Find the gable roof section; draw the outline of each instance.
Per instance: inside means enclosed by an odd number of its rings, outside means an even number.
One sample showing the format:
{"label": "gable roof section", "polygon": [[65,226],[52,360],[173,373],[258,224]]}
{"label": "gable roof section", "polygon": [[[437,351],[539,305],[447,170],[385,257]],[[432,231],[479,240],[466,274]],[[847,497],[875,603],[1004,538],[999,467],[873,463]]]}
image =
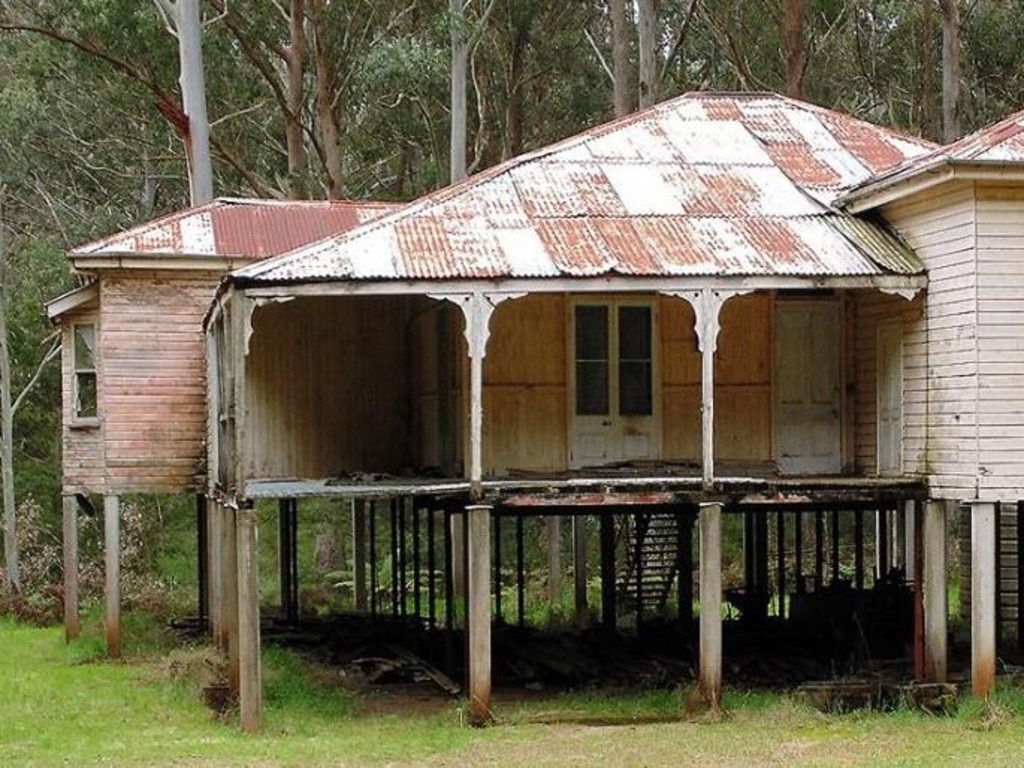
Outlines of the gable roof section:
{"label": "gable roof section", "polygon": [[863,210],[903,196],[895,187],[906,187],[904,194],[911,192],[913,183],[927,176],[934,182],[940,181],[961,168],[987,169],[1013,167],[1024,172],[1024,110],[945,146],[941,146],[928,153],[913,158],[880,175],[867,180],[842,196],[838,202],[843,206]]}
{"label": "gable roof section", "polygon": [[488,279],[571,276],[786,275],[809,276],[915,274],[923,269],[910,250],[889,232],[836,211],[831,204],[844,191],[882,171],[930,150],[934,146],[844,115],[773,94],[692,93],[598,127],[544,149],[514,159],[426,197],[365,226],[232,273],[234,281],[248,285],[320,281]]}
{"label": "gable roof section", "polygon": [[114,256],[180,256],[261,259],[282,254],[296,248],[351,229],[397,208],[396,204],[354,201],[300,201],[232,198],[220,198],[203,205],[170,214],[100,240],[74,249],[69,254],[71,258]]}

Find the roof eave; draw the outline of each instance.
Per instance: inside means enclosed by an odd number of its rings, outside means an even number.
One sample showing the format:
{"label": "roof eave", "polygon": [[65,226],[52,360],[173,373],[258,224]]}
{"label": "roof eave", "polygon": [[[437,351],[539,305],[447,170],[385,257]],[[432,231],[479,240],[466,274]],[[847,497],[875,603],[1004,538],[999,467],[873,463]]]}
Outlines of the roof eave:
{"label": "roof eave", "polygon": [[925,273],[907,274],[878,273],[854,275],[722,275],[644,276],[607,275],[587,277],[554,277],[442,280],[340,280],[330,279],[272,283],[243,279],[235,275],[229,276],[222,287],[231,286],[251,297],[278,298],[305,296],[396,295],[445,296],[478,292],[491,293],[617,293],[627,292],[674,293],[704,288],[744,291],[771,290],[815,290],[876,289],[889,292],[914,293],[927,287],[928,279]]}
{"label": "roof eave", "polygon": [[945,159],[941,162],[935,163],[909,174],[900,174],[870,182],[844,195],[836,201],[838,206],[854,214],[865,212],[912,196],[947,182],[955,180],[980,181],[1001,181],[1024,183],[1024,164],[1010,161],[960,160]]}
{"label": "roof eave", "polygon": [[96,283],[89,283],[59,296],[45,303],[44,307],[49,320],[55,323],[65,314],[97,300],[99,296],[99,291]]}
{"label": "roof eave", "polygon": [[226,272],[246,266],[261,259],[252,257],[190,254],[141,254],[129,252],[112,252],[100,254],[70,256],[74,269],[81,271],[89,271],[110,269],[123,270],[163,270],[186,271],[209,271]]}

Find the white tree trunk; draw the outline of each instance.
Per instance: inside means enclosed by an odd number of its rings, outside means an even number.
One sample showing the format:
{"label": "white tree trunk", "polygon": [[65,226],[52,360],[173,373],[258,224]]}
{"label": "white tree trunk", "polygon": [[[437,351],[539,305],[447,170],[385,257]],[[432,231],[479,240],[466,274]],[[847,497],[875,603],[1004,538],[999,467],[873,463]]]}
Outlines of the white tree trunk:
{"label": "white tree trunk", "polygon": [[7,584],[15,590],[20,586],[19,562],[16,535],[16,512],[13,464],[13,419],[11,370],[6,319],[8,281],[7,277],[8,259],[4,207],[5,188],[0,180],[0,486],[2,486],[3,510],[4,550]]}
{"label": "white tree trunk", "polygon": [[205,81],[202,54],[202,34],[200,0],[155,0],[158,8],[162,11],[178,40],[180,64],[179,82],[181,89],[183,110],[188,120],[188,133],[185,140],[189,174],[191,204],[196,207],[213,199],[213,182],[208,120],[205,93]]}
{"label": "white tree trunk", "polygon": [[466,23],[463,0],[450,0],[452,61],[451,66],[451,81],[450,104],[451,119],[450,140],[450,181],[454,184],[466,177],[467,104],[466,100],[469,45],[466,36]]}

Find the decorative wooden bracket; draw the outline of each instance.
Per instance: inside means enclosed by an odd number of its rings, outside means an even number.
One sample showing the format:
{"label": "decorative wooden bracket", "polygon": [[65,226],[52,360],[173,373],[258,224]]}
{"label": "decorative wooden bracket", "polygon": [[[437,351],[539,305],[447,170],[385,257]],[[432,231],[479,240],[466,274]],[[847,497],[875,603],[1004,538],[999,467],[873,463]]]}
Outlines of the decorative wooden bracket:
{"label": "decorative wooden bracket", "polygon": [[913,300],[922,289],[920,288],[916,288],[880,287],[879,289],[883,294],[899,296],[908,301]]}

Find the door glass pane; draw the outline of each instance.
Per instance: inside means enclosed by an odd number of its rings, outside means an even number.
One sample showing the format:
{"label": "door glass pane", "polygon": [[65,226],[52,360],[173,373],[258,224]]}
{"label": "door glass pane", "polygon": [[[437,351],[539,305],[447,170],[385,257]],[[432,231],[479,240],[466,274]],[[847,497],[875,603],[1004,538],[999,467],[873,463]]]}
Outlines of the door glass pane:
{"label": "door glass pane", "polygon": [[653,411],[652,380],[652,320],[650,307],[623,306],[618,309],[619,341],[619,415],[634,416],[651,415]]}
{"label": "door glass pane", "polygon": [[576,370],[576,414],[581,415],[606,415],[609,409],[608,357],[609,353],[608,316],[608,306],[598,306],[578,305],[574,310]]}

